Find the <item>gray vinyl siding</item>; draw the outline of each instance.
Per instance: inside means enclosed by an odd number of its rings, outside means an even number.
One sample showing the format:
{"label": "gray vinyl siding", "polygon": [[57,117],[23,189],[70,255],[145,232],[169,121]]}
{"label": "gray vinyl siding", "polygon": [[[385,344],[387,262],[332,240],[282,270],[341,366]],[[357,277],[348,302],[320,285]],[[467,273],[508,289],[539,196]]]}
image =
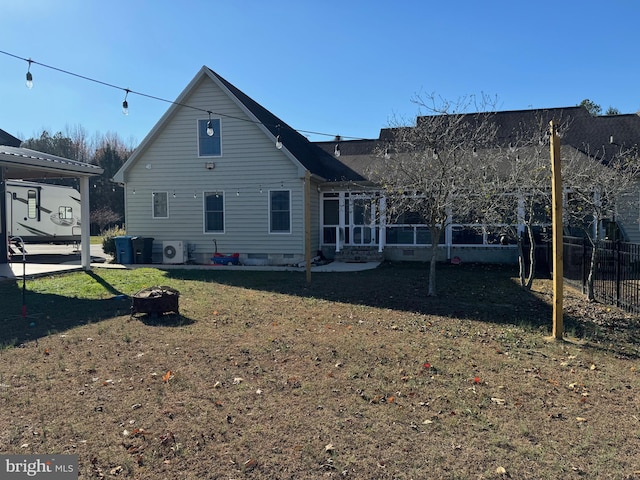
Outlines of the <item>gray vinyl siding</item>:
{"label": "gray vinyl siding", "polygon": [[639,218],[640,214],[640,186],[636,188],[634,192],[624,196],[617,210],[617,220],[622,226],[629,242],[634,243],[640,243],[640,222]]}
{"label": "gray vinyl siding", "polygon": [[314,257],[316,253],[321,249],[320,242],[320,193],[318,192],[319,184],[312,181],[311,184],[311,203],[310,207],[311,211],[311,256]]}
{"label": "gray vinyl siding", "polygon": [[[222,155],[218,157],[198,157],[197,120],[207,118],[207,113],[184,107],[180,107],[133,166],[127,171],[126,208],[127,235],[154,237],[154,250],[159,251],[162,240],[183,240],[194,246],[196,255],[209,255],[214,252],[213,238],[221,253],[304,255],[304,232],[303,181],[296,165],[280,151],[256,124],[209,79],[205,78],[183,103],[221,114],[212,116],[221,119]],[[269,191],[282,189],[291,191],[291,234],[269,234]],[[204,233],[203,192],[224,192],[225,216],[225,233]],[[152,219],[152,191],[168,191],[169,217],[165,219]],[[213,162],[216,167],[210,170],[205,167],[208,162]]]}

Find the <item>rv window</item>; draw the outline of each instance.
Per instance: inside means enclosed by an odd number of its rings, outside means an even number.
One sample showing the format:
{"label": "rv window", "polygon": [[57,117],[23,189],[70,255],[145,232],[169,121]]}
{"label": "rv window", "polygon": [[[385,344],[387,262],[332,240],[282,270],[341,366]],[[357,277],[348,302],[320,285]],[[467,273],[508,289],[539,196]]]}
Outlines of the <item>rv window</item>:
{"label": "rv window", "polygon": [[72,211],[72,207],[59,206],[59,211],[59,215],[58,213],[60,219],[71,219],[73,218]]}
{"label": "rv window", "polygon": [[28,218],[37,218],[38,205],[37,204],[37,192],[34,190],[28,190]]}

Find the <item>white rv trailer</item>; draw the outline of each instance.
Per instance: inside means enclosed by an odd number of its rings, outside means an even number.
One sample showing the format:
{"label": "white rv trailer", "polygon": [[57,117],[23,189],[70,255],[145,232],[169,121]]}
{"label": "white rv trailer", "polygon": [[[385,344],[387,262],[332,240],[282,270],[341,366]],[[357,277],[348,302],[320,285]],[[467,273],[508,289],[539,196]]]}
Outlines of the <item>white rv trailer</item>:
{"label": "white rv trailer", "polygon": [[18,180],[6,180],[6,212],[7,232],[9,237],[21,237],[25,243],[79,243],[81,238],[80,193],[75,189],[71,187]]}

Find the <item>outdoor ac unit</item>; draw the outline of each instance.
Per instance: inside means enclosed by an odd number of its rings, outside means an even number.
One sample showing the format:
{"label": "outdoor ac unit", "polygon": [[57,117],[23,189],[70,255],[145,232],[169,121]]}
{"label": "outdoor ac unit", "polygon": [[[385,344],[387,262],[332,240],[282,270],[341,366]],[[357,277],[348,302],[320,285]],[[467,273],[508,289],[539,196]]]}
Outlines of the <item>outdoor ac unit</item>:
{"label": "outdoor ac unit", "polygon": [[186,262],[188,253],[187,252],[187,243],[182,241],[163,241],[163,247],[162,251],[164,264],[181,264]]}

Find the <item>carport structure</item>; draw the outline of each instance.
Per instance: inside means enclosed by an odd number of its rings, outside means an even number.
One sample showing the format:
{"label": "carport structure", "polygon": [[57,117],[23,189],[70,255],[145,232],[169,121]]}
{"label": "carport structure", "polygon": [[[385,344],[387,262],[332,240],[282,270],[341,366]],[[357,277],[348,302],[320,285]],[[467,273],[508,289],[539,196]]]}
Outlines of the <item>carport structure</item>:
{"label": "carport structure", "polygon": [[[79,182],[81,199],[81,265],[83,270],[89,270],[91,261],[90,250],[90,240],[89,177],[103,174],[103,169],[99,166],[85,163],[20,147],[14,144],[15,146],[0,145],[0,237],[4,246],[0,247],[0,264],[8,264],[7,246],[8,242],[6,224],[6,185],[5,180],[14,179],[76,178]],[[0,130],[0,133],[7,133]]]}

